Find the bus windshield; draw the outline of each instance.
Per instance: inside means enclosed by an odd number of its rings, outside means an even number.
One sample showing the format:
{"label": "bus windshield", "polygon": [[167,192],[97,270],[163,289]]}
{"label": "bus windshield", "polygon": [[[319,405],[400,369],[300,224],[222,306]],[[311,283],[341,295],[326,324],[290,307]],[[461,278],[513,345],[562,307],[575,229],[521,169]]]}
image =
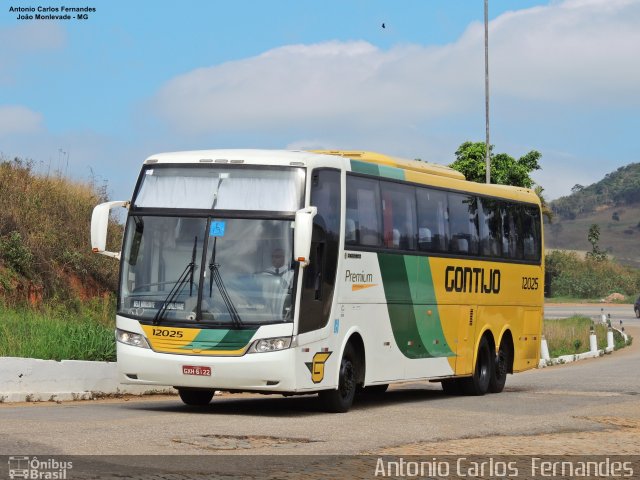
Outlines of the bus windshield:
{"label": "bus windshield", "polygon": [[304,170],[300,168],[289,168],[249,167],[235,168],[227,166],[192,165],[186,166],[154,165],[143,170],[140,185],[133,203],[134,208],[208,209],[225,210],[294,212],[301,207],[304,187]]}
{"label": "bus windshield", "polygon": [[297,266],[293,261],[293,222],[289,220],[131,215],[128,220],[123,251],[123,266],[118,310],[120,315],[165,324],[188,323],[200,323],[238,327],[242,325],[289,322],[293,319],[292,302],[293,282]]}

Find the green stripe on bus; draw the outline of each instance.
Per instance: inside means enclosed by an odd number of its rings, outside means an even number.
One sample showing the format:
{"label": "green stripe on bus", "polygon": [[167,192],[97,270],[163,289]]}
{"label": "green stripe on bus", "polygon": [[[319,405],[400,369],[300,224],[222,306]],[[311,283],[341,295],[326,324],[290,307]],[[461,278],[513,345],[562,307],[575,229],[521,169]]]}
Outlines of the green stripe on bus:
{"label": "green stripe on bus", "polygon": [[378,165],[376,164],[354,160],[351,160],[351,169],[353,172],[371,175],[380,176],[379,172]]}
{"label": "green stripe on bus", "polygon": [[202,329],[190,344],[186,345],[181,348],[190,350],[195,349],[215,351],[216,350],[236,350],[244,348],[256,332],[257,328],[249,329]]}
{"label": "green stripe on bus", "polygon": [[435,303],[435,295],[428,258],[379,253],[378,257],[392,329],[397,346],[405,356],[412,359],[437,357],[454,355],[447,343],[443,332],[437,307]]}
{"label": "green stripe on bus", "polygon": [[392,167],[381,165],[379,167],[379,176],[400,180],[405,180],[405,175],[404,170]]}
{"label": "green stripe on bus", "polygon": [[353,172],[400,180],[405,180],[405,175],[404,170],[398,168],[355,160],[351,159],[351,169]]}

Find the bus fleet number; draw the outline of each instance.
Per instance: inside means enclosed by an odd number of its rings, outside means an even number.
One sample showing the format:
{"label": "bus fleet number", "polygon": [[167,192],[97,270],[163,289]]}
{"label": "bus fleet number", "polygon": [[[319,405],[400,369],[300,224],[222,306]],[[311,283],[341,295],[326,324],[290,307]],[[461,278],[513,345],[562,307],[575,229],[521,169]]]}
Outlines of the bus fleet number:
{"label": "bus fleet number", "polygon": [[155,327],[153,330],[153,336],[158,336],[174,338],[182,338],[183,336],[183,332],[174,330],[156,329]]}
{"label": "bus fleet number", "polygon": [[525,290],[538,290],[539,286],[539,281],[537,277],[522,277],[522,289]]}

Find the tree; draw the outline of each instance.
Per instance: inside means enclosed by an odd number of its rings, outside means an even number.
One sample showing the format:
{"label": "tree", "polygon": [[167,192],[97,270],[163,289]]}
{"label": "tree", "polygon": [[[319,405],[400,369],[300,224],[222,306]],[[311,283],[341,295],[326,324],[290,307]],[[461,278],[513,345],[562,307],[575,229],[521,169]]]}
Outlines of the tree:
{"label": "tree", "polygon": [[547,203],[542,193],[545,189],[539,185],[535,185],[534,190],[538,196],[540,200],[541,204],[541,211],[543,216],[551,223],[553,220],[554,214],[553,212]]}
{"label": "tree", "polygon": [[598,244],[599,240],[600,234],[599,226],[596,224],[592,224],[589,229],[588,236],[588,240],[592,247],[592,251],[586,253],[586,257],[598,261],[603,261],[607,259],[607,253],[601,250]]}
{"label": "tree", "polygon": [[[491,183],[533,188],[535,182],[530,178],[530,173],[541,168],[538,161],[541,157],[540,153],[533,150],[524,155],[517,160],[505,153],[493,154],[493,146],[490,146],[491,172]],[[485,154],[486,150],[485,143],[466,141],[455,151],[456,159],[450,167],[464,174],[467,180],[482,183],[486,182],[486,173]]]}
{"label": "tree", "polygon": [[[543,215],[551,222],[553,217],[553,213],[542,196],[543,188],[535,183],[530,176],[531,172],[540,169],[539,161],[541,154],[537,151],[533,150],[524,155],[517,160],[506,153],[493,154],[493,147],[491,144],[490,148],[491,172],[491,183],[533,188],[541,201]],[[482,183],[486,182],[486,162],[485,158],[486,146],[484,142],[473,142],[467,141],[462,143],[455,153],[456,159],[450,167],[464,174],[466,180]]]}

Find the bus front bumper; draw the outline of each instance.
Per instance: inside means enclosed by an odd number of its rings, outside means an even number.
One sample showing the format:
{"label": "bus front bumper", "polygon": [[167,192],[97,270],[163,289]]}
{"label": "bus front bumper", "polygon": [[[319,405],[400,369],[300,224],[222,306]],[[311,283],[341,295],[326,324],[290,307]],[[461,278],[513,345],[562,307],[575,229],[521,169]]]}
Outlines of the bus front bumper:
{"label": "bus front bumper", "polygon": [[[118,369],[121,383],[127,384],[150,385],[228,390],[291,392],[295,391],[295,352],[292,348],[274,352],[244,354],[243,356],[201,356],[160,353],[152,350],[123,344],[118,341],[117,346]],[[185,373],[185,371],[195,371],[190,367],[209,367],[210,375],[197,375]],[[206,369],[194,369],[201,372]]]}

